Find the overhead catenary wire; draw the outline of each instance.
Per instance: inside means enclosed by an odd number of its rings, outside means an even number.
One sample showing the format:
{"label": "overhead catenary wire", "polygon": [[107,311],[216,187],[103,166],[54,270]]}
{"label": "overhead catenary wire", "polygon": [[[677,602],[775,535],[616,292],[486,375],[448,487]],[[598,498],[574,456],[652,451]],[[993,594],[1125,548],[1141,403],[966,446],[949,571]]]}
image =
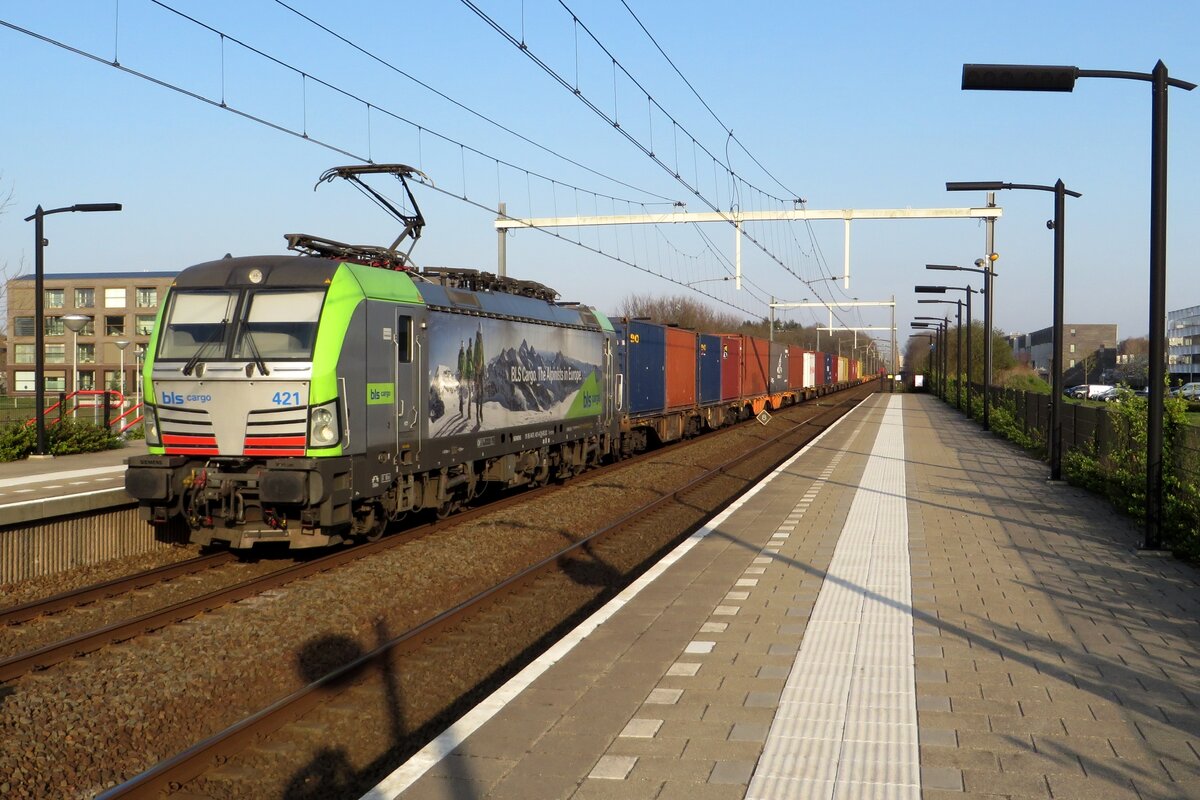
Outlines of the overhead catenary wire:
{"label": "overhead catenary wire", "polygon": [[[738,226],[741,234],[771,259],[798,280],[805,281],[795,270],[767,248],[756,238],[739,226],[735,216],[719,207],[719,203],[708,197],[700,190],[698,163],[694,169],[695,179],[691,182],[670,166],[656,153],[618,122],[615,112],[610,116],[585,93],[545,61],[522,39],[517,37],[471,0],[459,0],[497,33],[527,57],[564,89],[572,94],[647,157],[670,175],[714,212],[721,216],[731,225]],[[612,63],[614,70],[619,69],[668,119],[692,140],[694,160],[697,148],[703,151],[715,165],[719,165],[735,178],[753,186],[738,175],[695,138],[685,127],[658,102],[562,0],[558,0],[560,6],[571,16],[572,22],[586,33]],[[783,203],[783,199],[766,193],[772,199]]]}
{"label": "overhead catenary wire", "polygon": [[[361,154],[283,124],[275,122],[142,71],[133,69],[94,53],[0,18],[0,26],[109,67],[276,131],[286,134],[364,163],[373,163]],[[411,121],[372,103],[375,109],[413,126],[420,132],[428,133],[487,159],[547,181],[554,181],[599,198],[645,205],[640,202],[570,185],[500,159]],[[643,272],[687,288],[746,314],[755,314],[752,310],[703,290],[688,286],[679,280],[606,252],[602,249],[571,240],[547,229],[526,225],[531,228]],[[241,41],[158,2],[151,1],[258,55],[360,103],[367,104],[364,100],[334,85],[314,77],[295,67],[245,44]],[[427,183],[422,183],[426,188],[459,200],[494,215],[497,210],[478,201]],[[506,216],[510,221],[518,218]]]}

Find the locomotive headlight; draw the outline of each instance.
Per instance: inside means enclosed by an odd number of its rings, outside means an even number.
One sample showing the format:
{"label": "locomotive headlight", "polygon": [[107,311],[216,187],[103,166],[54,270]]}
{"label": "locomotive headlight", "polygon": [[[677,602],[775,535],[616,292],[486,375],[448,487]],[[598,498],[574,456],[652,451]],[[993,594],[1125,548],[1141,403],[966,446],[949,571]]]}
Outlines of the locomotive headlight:
{"label": "locomotive headlight", "polygon": [[310,414],[309,431],[309,437],[310,445],[314,447],[327,447],[337,444],[339,436],[336,401],[313,408]]}
{"label": "locomotive headlight", "polygon": [[156,410],[155,406],[148,405],[144,406],[143,424],[147,446],[157,446],[161,444],[160,434]]}

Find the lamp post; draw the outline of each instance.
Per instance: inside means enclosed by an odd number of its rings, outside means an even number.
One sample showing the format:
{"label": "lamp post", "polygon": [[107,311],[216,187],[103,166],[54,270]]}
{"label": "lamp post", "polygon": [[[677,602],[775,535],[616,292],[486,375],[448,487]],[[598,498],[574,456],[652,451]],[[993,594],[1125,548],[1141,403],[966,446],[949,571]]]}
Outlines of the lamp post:
{"label": "lamp post", "polygon": [[124,360],[124,351],[132,342],[124,339],[120,339],[113,342],[119,350],[120,361],[119,386],[119,392],[121,396],[121,407],[123,412],[125,403],[125,383]]}
{"label": "lamp post", "polygon": [[1150,353],[1147,434],[1147,502],[1143,550],[1161,549],[1163,412],[1165,371],[1167,159],[1168,143],[1168,87],[1192,91],[1196,84],[1169,77],[1167,67],[1160,59],[1150,73],[1104,70],[1083,70],[1073,66],[1033,65],[997,65],[963,64],[962,90],[1073,91],[1076,78],[1105,78],[1148,81],[1152,90],[1151,150],[1149,318]]}
{"label": "lamp post", "polygon": [[1054,358],[1052,372],[1049,448],[1050,470],[1050,480],[1055,481],[1061,480],[1063,371],[1062,367],[1064,286],[1065,282],[1065,196],[1082,197],[1081,193],[1067,189],[1060,178],[1053,186],[999,182],[968,182],[946,183],[947,191],[986,191],[991,192],[1008,189],[1045,191],[1055,193],[1054,216],[1046,225],[1054,231],[1053,300],[1052,347]]}
{"label": "lamp post", "polygon": [[[914,286],[916,293],[944,293],[948,290],[964,291],[965,295],[966,321],[966,379],[965,394],[967,411],[969,416],[971,415],[971,377],[973,373],[972,320],[972,295],[977,292],[970,285],[960,287],[952,286]],[[927,268],[936,268],[959,269],[941,265],[927,265]]]}
{"label": "lamp post", "polygon": [[[931,300],[921,299],[917,303],[926,304],[956,304],[956,364],[956,408],[962,410],[962,322],[963,302],[959,300]],[[916,287],[919,289],[932,287]]]}
{"label": "lamp post", "polygon": [[142,397],[143,381],[142,368],[145,355],[145,346],[140,344],[135,348],[135,397],[136,399],[135,408],[140,407],[142,403]]}
{"label": "lamp post", "polygon": [[938,327],[940,340],[939,347],[941,359],[940,370],[940,377],[942,386],[941,395],[943,400],[948,400],[948,332],[949,322],[948,318],[924,316],[918,316],[913,319],[920,320]]}
{"label": "lamp post", "polygon": [[[990,396],[987,390],[991,382],[991,350],[992,338],[990,329],[992,304],[991,299],[992,286],[994,275],[990,265],[995,259],[977,259],[974,267],[963,267],[952,265],[926,264],[926,269],[939,270],[977,272],[984,276],[984,287],[981,291],[984,296],[984,345],[983,349],[984,361],[984,388],[982,402],[984,430],[989,429]],[[970,403],[970,388],[968,384],[968,406]],[[969,360],[967,372],[971,372],[971,365]]]}
{"label": "lamp post", "polygon": [[34,221],[35,225],[35,369],[36,447],[35,456],[47,457],[45,419],[45,408],[44,315],[44,248],[48,243],[44,236],[44,217],[51,214],[70,212],[94,212],[121,211],[122,205],[118,203],[91,203],[46,210],[39,205],[31,216],[26,217],[24,221]]}
{"label": "lamp post", "polygon": [[[936,335],[932,333],[918,333],[914,334],[910,334],[910,338],[925,337],[929,339],[929,347],[932,351],[936,339]],[[931,354],[928,360],[930,366],[931,378],[933,375],[933,359]],[[919,328],[928,327],[927,325],[913,323],[913,328]]]}
{"label": "lamp post", "polygon": [[81,315],[67,315],[62,317],[64,325],[72,331],[73,335],[72,360],[72,376],[71,391],[76,399],[72,412],[73,417],[77,416],[77,410],[79,402],[79,396],[77,360],[78,356],[77,345],[78,334],[87,324],[91,318]]}

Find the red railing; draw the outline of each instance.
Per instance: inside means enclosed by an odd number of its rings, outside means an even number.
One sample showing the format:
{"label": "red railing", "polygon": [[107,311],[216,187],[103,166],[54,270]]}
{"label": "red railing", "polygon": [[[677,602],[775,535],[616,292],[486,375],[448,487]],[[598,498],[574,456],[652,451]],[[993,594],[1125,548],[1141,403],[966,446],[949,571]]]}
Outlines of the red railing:
{"label": "red railing", "polygon": [[[126,399],[119,390],[99,390],[79,390],[66,394],[60,394],[58,401],[47,407],[43,413],[47,426],[58,424],[64,416],[77,416],[80,409],[92,410],[94,416],[97,409],[105,408],[107,417],[109,412],[118,411],[124,406]],[[141,422],[144,416],[142,402],[137,402],[114,418],[106,420],[109,427],[120,425],[117,432],[123,433]],[[27,427],[36,424],[36,416],[26,421]],[[52,412],[57,412],[57,416],[51,419]]]}

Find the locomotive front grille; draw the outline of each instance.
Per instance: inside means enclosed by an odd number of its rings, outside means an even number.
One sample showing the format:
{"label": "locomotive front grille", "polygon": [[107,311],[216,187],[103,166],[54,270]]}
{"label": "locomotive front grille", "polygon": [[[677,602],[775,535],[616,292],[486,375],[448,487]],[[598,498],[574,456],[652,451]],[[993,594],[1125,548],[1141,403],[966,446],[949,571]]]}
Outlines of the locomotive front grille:
{"label": "locomotive front grille", "polygon": [[251,411],[247,416],[246,430],[242,454],[248,456],[304,456],[307,443],[307,431],[308,417],[306,408],[286,408]]}
{"label": "locomotive front grille", "polygon": [[166,454],[193,455],[218,455],[219,451],[211,419],[207,411],[202,409],[159,407],[158,415],[164,449]]}

